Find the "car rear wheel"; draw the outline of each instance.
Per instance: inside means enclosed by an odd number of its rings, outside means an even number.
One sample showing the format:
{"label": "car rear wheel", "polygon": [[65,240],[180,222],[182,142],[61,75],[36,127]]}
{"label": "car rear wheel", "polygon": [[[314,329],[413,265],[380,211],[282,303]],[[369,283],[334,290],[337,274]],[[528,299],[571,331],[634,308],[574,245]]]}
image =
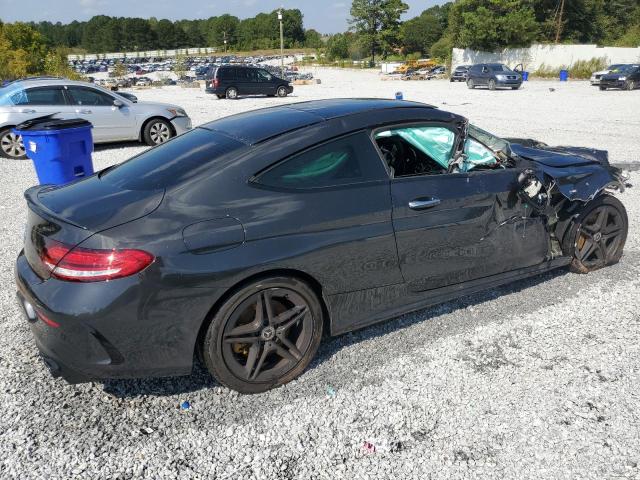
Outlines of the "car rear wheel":
{"label": "car rear wheel", "polygon": [[238,92],[236,88],[234,87],[229,87],[226,91],[226,98],[234,100],[238,98]]}
{"label": "car rear wheel", "polygon": [[575,220],[563,243],[564,251],[572,254],[571,270],[578,273],[587,273],[617,263],[622,255],[628,232],[628,219],[625,207],[618,199],[610,195],[602,195],[586,205]]}
{"label": "car rear wheel", "polygon": [[12,159],[23,159],[27,158],[24,146],[20,135],[15,134],[11,128],[0,131],[0,157]]}
{"label": "car rear wheel", "polygon": [[314,357],[322,337],[323,319],[322,309],[317,296],[307,284],[295,278],[274,277],[255,282],[236,291],[216,312],[204,336],[202,347],[202,357],[209,372],[222,384],[243,393],[260,393],[289,382],[301,374]]}
{"label": "car rear wheel", "polygon": [[225,98],[225,95],[218,94],[217,97],[218,99],[222,99]]}
{"label": "car rear wheel", "polygon": [[467,87],[470,89],[474,89],[475,88],[475,84],[473,80],[472,79],[468,79],[466,83],[467,83]]}
{"label": "car rear wheel", "polygon": [[636,88],[636,84],[635,81],[631,80],[630,80],[626,82],[626,89],[630,91],[635,89]]}
{"label": "car rear wheel", "polygon": [[277,90],[277,96],[280,97],[286,97],[288,94],[287,88],[283,86],[279,86]]}
{"label": "car rear wheel", "polygon": [[490,78],[488,85],[489,89],[491,90],[495,90],[496,88],[496,84],[495,80],[491,79]]}
{"label": "car rear wheel", "polygon": [[168,121],[161,119],[154,119],[146,124],[143,135],[146,144],[152,146],[159,145],[164,143],[174,136],[173,131]]}

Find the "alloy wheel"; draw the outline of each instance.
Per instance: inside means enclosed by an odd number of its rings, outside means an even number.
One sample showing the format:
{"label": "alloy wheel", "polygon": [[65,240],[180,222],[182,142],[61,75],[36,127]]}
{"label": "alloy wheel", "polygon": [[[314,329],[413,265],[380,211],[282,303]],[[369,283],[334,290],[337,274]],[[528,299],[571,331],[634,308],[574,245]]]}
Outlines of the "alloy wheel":
{"label": "alloy wheel", "polygon": [[491,79],[488,85],[490,90],[495,90],[496,86],[496,84],[495,80]]}
{"label": "alloy wheel", "polygon": [[283,87],[279,87],[277,91],[278,96],[281,97],[285,97],[287,94],[287,92],[285,88]]}
{"label": "alloy wheel", "polygon": [[20,158],[25,156],[26,152],[20,135],[18,135],[11,131],[9,131],[3,135],[0,139],[0,147],[6,156],[12,158]]}
{"label": "alloy wheel", "polygon": [[168,126],[163,122],[157,122],[152,124],[149,130],[149,135],[154,144],[158,145],[167,142],[171,137],[171,132]]}
{"label": "alloy wheel", "polygon": [[313,324],[309,306],[302,296],[291,289],[283,288],[269,288],[253,294],[243,301],[232,313],[228,319],[222,333],[222,356],[228,369],[240,380],[254,383],[272,382],[286,374],[298,365],[311,345],[313,337]]}
{"label": "alloy wheel", "polygon": [[237,95],[237,90],[234,88],[229,88],[226,93],[226,97],[229,99],[236,99],[238,94]]}
{"label": "alloy wheel", "polygon": [[614,207],[607,205],[603,205],[591,211],[579,228],[576,243],[576,256],[584,266],[590,269],[602,267],[608,264],[617,254],[624,237],[624,222],[620,212]]}

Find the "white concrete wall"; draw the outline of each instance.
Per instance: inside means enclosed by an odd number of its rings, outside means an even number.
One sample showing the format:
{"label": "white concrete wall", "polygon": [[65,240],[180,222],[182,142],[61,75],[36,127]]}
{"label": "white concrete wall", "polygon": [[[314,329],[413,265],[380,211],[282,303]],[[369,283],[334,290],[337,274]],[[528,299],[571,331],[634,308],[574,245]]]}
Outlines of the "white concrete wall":
{"label": "white concrete wall", "polygon": [[513,67],[522,63],[526,71],[534,71],[544,64],[546,67],[557,68],[571,65],[579,60],[589,60],[593,58],[605,58],[608,63],[640,63],[640,48],[602,47],[595,45],[558,45],[534,44],[530,48],[506,49],[500,52],[485,52],[468,49],[453,49],[452,60],[452,66],[482,63],[503,63]]}

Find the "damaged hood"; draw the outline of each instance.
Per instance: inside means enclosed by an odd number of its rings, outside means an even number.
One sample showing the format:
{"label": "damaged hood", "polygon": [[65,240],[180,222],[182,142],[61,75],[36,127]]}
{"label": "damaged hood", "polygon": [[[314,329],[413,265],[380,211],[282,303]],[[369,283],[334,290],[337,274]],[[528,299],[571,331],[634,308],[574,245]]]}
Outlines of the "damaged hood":
{"label": "damaged hood", "polygon": [[562,195],[572,201],[589,201],[605,189],[624,190],[624,181],[620,170],[609,165],[607,151],[578,147],[551,147],[534,140],[527,140],[511,139],[511,151],[519,156],[536,163],[539,167],[536,173],[542,183],[548,186],[554,184]]}

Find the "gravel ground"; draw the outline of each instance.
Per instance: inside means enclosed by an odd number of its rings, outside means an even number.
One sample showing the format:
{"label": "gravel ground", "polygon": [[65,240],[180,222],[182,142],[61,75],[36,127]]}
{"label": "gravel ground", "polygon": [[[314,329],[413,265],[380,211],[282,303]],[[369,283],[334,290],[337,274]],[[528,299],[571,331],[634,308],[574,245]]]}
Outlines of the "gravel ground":
{"label": "gravel ground", "polygon": [[[629,211],[630,229],[625,255],[618,265],[584,276],[558,271],[416,313],[325,342],[311,368],[297,380],[277,390],[258,396],[241,396],[215,384],[199,366],[191,377],[72,385],[51,378],[38,359],[31,335],[14,302],[13,261],[20,248],[26,212],[22,192],[36,180],[28,162],[4,162],[0,166],[0,329],[0,478],[222,478],[427,478],[440,479],[463,478],[640,478],[640,294],[640,191],[632,188],[620,197]],[[338,96],[391,96],[400,89],[407,99],[425,101],[466,115],[475,123],[500,135],[536,137],[549,143],[593,146],[610,150],[613,162],[637,162],[640,92],[600,92],[584,83],[530,82],[521,92],[468,91],[464,85],[441,82],[381,82],[372,73],[321,71],[322,85],[298,87],[289,101]],[[138,92],[141,100],[167,100],[185,106],[196,124],[242,110],[283,103],[277,99],[216,100],[201,92],[176,87]],[[98,168],[126,159],[144,147],[126,145],[99,148],[94,158]],[[190,409],[178,408],[183,401],[190,401]]]}

